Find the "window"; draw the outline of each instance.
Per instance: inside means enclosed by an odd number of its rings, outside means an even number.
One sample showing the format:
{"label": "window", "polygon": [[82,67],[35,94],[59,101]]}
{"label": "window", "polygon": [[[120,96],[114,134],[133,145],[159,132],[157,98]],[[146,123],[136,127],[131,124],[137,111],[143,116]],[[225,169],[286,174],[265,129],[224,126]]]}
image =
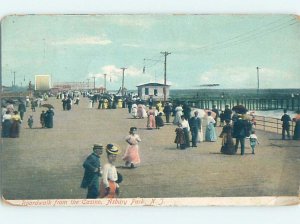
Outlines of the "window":
{"label": "window", "polygon": [[154,89],[154,95],[157,96],[158,94],[158,90],[156,89]]}
{"label": "window", "polygon": [[149,95],[149,88],[145,88],[145,95]]}

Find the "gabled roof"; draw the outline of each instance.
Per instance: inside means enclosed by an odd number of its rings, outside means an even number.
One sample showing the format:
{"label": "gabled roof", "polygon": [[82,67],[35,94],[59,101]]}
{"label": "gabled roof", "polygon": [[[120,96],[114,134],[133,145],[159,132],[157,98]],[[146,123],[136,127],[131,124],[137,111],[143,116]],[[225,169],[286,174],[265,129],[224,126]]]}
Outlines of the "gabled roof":
{"label": "gabled roof", "polygon": [[137,87],[150,86],[169,86],[171,85],[166,85],[159,83],[145,83],[147,84],[142,84],[137,86]]}

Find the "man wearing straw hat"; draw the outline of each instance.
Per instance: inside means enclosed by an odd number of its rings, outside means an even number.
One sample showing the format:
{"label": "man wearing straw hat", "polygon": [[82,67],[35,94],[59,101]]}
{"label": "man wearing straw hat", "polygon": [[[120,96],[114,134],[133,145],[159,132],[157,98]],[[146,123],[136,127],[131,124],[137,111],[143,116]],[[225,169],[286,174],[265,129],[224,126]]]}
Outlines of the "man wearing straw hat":
{"label": "man wearing straw hat", "polygon": [[93,149],[93,153],[88,156],[83,164],[85,171],[83,179],[81,185],[82,188],[88,188],[87,198],[97,198],[99,194],[99,178],[101,175],[100,155],[102,154],[103,148],[102,144],[94,144]]}

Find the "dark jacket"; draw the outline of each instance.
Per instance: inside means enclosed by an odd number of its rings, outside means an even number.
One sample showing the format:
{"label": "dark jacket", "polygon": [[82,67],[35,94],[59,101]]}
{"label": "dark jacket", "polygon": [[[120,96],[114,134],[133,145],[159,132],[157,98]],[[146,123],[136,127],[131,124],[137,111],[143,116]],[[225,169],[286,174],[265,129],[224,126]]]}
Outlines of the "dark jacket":
{"label": "dark jacket", "polygon": [[225,109],[224,112],[224,120],[231,120],[232,110],[228,109]]}
{"label": "dark jacket", "polygon": [[233,128],[233,137],[236,138],[245,138],[250,136],[251,128],[251,123],[247,120],[245,120],[240,118],[234,123]]}
{"label": "dark jacket", "polygon": [[193,117],[189,120],[189,124],[192,132],[193,129],[195,129],[199,130],[201,127],[201,119],[198,117]]}
{"label": "dark jacket", "polygon": [[281,119],[282,123],[283,121],[282,126],[284,127],[288,127],[291,125],[289,123],[291,120],[290,116],[286,114],[284,114]]}
{"label": "dark jacket", "polygon": [[166,105],[164,108],[163,112],[166,114],[170,115],[172,111],[172,109],[170,105]]}
{"label": "dark jacket", "polygon": [[83,166],[85,170],[83,179],[81,185],[82,188],[87,188],[92,182],[94,178],[99,178],[100,174],[100,172],[94,172],[97,167],[99,170],[100,171],[100,157],[94,153],[92,153],[92,154],[88,156],[83,164]]}

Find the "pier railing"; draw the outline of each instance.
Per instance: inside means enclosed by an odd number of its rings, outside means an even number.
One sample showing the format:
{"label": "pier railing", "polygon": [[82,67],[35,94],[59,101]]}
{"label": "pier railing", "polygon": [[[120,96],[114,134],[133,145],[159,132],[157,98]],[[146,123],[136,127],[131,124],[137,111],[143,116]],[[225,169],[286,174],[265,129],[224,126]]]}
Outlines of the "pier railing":
{"label": "pier railing", "polygon": [[[276,118],[261,116],[257,116],[257,115],[255,116],[256,122],[256,127],[254,128],[261,130],[272,132],[274,132],[278,134],[281,134],[282,132],[282,122],[280,119]],[[295,124],[293,121],[289,123],[291,124],[290,128],[290,132],[291,136],[293,135]]]}

